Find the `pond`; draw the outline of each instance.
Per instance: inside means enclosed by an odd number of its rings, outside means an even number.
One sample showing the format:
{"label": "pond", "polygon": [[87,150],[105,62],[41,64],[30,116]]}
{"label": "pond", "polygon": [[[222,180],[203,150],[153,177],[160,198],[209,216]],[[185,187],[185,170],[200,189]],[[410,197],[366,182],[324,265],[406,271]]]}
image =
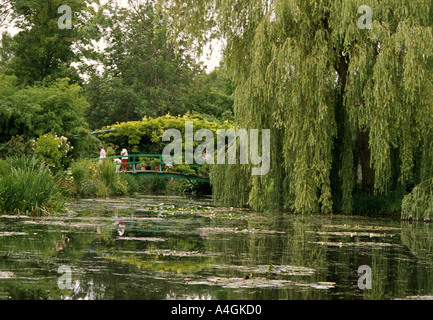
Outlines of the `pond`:
{"label": "pond", "polygon": [[248,210],[216,207],[211,200],[174,197],[143,196],[125,199],[83,200],[68,204],[66,213],[45,217],[37,217],[6,215],[0,216],[0,299],[94,299],[99,300],[146,299],[231,299],[265,300],[290,299],[428,299],[433,297],[433,226],[426,223],[411,223],[393,219],[344,216],[300,216],[277,213],[258,213]]}

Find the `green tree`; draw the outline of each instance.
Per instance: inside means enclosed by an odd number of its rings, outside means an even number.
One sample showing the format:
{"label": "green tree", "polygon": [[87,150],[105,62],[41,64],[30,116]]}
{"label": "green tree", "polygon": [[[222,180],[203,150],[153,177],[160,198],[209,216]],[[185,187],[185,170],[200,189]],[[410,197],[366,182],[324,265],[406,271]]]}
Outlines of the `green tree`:
{"label": "green tree", "polygon": [[233,120],[233,100],[232,96],[234,88],[230,80],[225,74],[225,69],[217,69],[208,74],[203,71],[194,78],[194,84],[186,96],[188,109],[192,112],[223,120]]}
{"label": "green tree", "polygon": [[133,2],[129,8],[123,8],[110,4],[104,7],[107,13],[99,17],[99,27],[103,30],[106,47],[99,56],[95,56],[98,64],[103,66],[102,75],[96,69],[91,76],[87,88],[87,97],[92,107],[88,111],[87,118],[92,128],[100,127],[114,123],[141,119],[145,116],[161,116],[170,112],[174,114],[184,114],[188,109],[185,97],[193,86],[194,75],[198,72],[198,68],[183,44],[176,47],[176,42],[167,40],[167,31],[164,22],[155,12],[153,1],[146,1],[142,3]]}
{"label": "green tree", "polygon": [[[160,9],[171,22],[174,40],[187,35],[201,45],[212,35],[226,38],[225,63],[235,83],[235,117],[239,125],[252,128],[272,128],[272,173],[262,177],[250,177],[240,190],[235,182],[243,172],[239,166],[216,167],[227,178],[217,197],[229,194],[247,200],[254,207],[259,208],[270,204],[293,209],[297,212],[331,212],[338,198],[341,204],[340,209],[348,214],[353,210],[353,192],[389,194],[405,187],[410,179],[433,175],[431,168],[433,115],[432,79],[433,71],[432,1],[388,0],[320,0],[276,0],[202,1],[160,0]],[[371,28],[359,28],[359,20],[364,18],[357,11],[363,5],[369,6],[373,12]],[[356,189],[359,164],[362,175],[362,189]],[[266,190],[272,190],[272,194],[267,196]]]}
{"label": "green tree", "polygon": [[10,10],[9,3],[4,0],[0,0],[0,27],[1,27],[7,23],[10,17]]}
{"label": "green tree", "polygon": [[11,48],[13,41],[13,39],[11,35],[7,33],[3,33],[1,36],[0,41],[1,46],[0,47],[0,73],[3,74],[6,72],[12,57],[12,48]]}
{"label": "green tree", "polygon": [[28,87],[23,89],[18,86],[16,77],[0,75],[0,143],[5,142],[10,140],[12,136],[21,135],[26,139],[35,138],[50,132],[69,137],[86,129],[88,124],[84,121],[84,113],[88,105],[87,101],[83,95],[81,87],[76,84],[69,84],[69,79],[59,79],[48,87],[36,86]]}
{"label": "green tree", "polygon": [[[88,0],[34,0],[30,1],[18,0],[11,0],[10,4],[12,8],[15,24],[20,30],[8,44],[10,60],[6,67],[6,72],[17,77],[20,83],[31,85],[38,81],[68,77],[75,82],[81,82],[76,69],[71,67],[71,63],[80,60],[74,47],[79,42],[86,43],[85,37],[85,21],[89,21],[89,16],[92,11],[91,6],[87,7]],[[71,9],[71,28],[60,28],[58,23],[64,12],[58,13],[59,8],[64,4]]]}

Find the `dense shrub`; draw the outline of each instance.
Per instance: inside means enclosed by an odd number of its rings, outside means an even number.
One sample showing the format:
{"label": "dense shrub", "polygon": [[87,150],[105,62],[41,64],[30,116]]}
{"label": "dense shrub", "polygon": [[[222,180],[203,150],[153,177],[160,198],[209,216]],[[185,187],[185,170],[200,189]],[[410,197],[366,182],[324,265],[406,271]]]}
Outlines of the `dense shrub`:
{"label": "dense shrub", "polygon": [[55,172],[67,169],[70,163],[69,153],[73,148],[67,138],[63,136],[59,137],[55,134],[47,134],[40,137],[35,141],[33,139],[34,146],[35,152],[34,150],[35,155],[47,163]]}
{"label": "dense shrub", "polygon": [[138,177],[134,177],[133,175],[125,174],[127,175],[122,175],[122,178],[127,186],[128,192],[128,194],[142,193],[145,192],[145,188],[141,185],[140,186]]}
{"label": "dense shrub", "polygon": [[127,195],[128,195],[129,191],[128,186],[128,182],[122,177],[123,178],[119,177],[111,184],[111,190],[112,194],[120,196]]}
{"label": "dense shrub", "polygon": [[[89,160],[83,160],[72,163],[72,182],[75,196],[82,197],[97,197],[120,196],[131,194],[138,190],[137,184],[131,181],[136,178],[129,176],[116,173],[115,164],[109,159],[98,162],[93,162]],[[132,186],[131,191],[128,187],[131,182]]]}
{"label": "dense shrub", "polygon": [[108,159],[97,163],[97,168],[96,173],[97,177],[99,175],[102,180],[105,184],[105,185],[109,186],[121,179],[120,178],[119,176],[116,172],[114,162]]}
{"label": "dense shrub", "polygon": [[32,141],[27,141],[23,136],[15,135],[7,142],[0,144],[0,157],[3,158],[17,156],[29,156],[33,155],[34,151],[34,145]]}

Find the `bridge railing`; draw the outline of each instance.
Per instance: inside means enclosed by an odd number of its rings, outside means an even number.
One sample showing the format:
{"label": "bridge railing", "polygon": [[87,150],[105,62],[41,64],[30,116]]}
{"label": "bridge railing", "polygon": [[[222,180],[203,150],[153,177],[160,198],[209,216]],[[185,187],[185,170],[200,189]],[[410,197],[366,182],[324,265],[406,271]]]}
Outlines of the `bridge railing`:
{"label": "bridge railing", "polygon": [[[149,171],[156,171],[160,173],[164,172],[163,170],[163,166],[167,167],[167,169],[171,169],[165,163],[162,159],[163,156],[158,154],[133,154],[126,156],[118,155],[114,156],[110,156],[103,159],[99,158],[94,158],[90,160],[93,162],[103,161],[109,159],[115,160],[113,159],[121,159],[128,158],[128,162],[117,163],[113,163],[113,165],[120,166],[125,165],[132,166],[132,171],[134,174],[137,173],[137,165],[142,165],[143,163],[141,159],[146,158],[153,158],[157,159],[151,164],[145,165],[155,168]],[[201,165],[188,165],[189,167],[194,169],[201,168]],[[176,172],[174,169],[170,172]],[[177,159],[174,156],[173,159]]]}

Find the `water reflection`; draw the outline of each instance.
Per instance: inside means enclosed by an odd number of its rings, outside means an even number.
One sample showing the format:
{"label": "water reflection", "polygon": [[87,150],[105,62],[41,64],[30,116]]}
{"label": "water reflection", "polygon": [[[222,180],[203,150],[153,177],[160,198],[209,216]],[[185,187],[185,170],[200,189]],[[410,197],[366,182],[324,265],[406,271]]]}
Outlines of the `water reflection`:
{"label": "water reflection", "polygon": [[[296,216],[279,214],[260,214],[242,210],[228,210],[213,207],[211,202],[171,197],[145,197],[137,199],[119,199],[112,201],[82,201],[69,205],[69,212],[63,216],[40,218],[0,216],[0,299],[246,299],[386,299],[427,298],[433,295],[433,230],[430,224],[355,217]],[[370,266],[372,271],[372,290],[358,289],[358,268],[362,265]],[[62,264],[72,268],[72,290],[61,290],[57,284],[60,275],[57,271]]]}

